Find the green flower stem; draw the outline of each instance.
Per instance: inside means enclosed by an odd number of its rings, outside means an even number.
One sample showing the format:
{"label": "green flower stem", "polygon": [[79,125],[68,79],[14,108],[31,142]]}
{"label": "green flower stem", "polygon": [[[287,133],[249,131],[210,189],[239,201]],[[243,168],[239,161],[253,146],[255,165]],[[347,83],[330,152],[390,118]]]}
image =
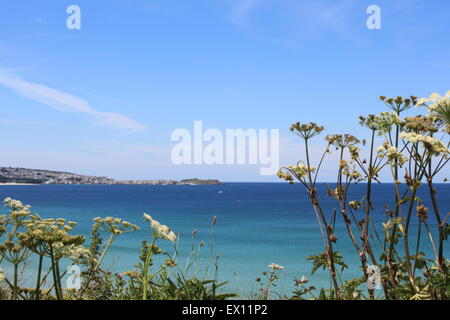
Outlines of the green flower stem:
{"label": "green flower stem", "polygon": [[[433,183],[431,175],[428,180],[428,186],[431,199],[432,200],[433,210],[435,214],[437,223],[438,223],[439,240],[438,251],[438,266],[440,271],[443,272],[445,267],[444,263],[442,262],[444,261],[443,254],[443,245],[444,241],[443,232],[444,225],[442,222],[436,197],[436,191],[434,188]],[[431,163],[430,161],[430,165],[431,167]]]}
{"label": "green flower stem", "polygon": [[422,223],[420,220],[419,223],[418,234],[416,246],[415,260],[413,270],[413,274],[414,276],[416,271],[417,265],[417,261],[420,247],[421,231],[422,227]]}
{"label": "green flower stem", "polygon": [[62,300],[61,293],[58,286],[58,278],[56,270],[56,263],[57,263],[54,257],[53,250],[52,246],[50,246],[50,255],[52,266],[52,272],[53,276],[55,293],[58,300]]}
{"label": "green flower stem", "polygon": [[14,263],[14,276],[13,285],[14,289],[13,294],[13,300],[17,300],[18,292],[18,264],[16,263]]}
{"label": "green flower stem", "polygon": [[147,300],[147,296],[148,278],[148,271],[150,263],[153,253],[153,247],[156,241],[157,237],[154,235],[153,239],[149,247],[149,252],[148,250],[147,255],[144,266],[143,286],[143,300]]}
{"label": "green flower stem", "polygon": [[112,233],[102,254],[94,270],[95,271],[97,271],[101,264],[103,260],[106,255],[106,254],[115,238],[115,234]]}
{"label": "green flower stem", "polygon": [[[308,177],[310,188],[309,195],[312,203],[315,210],[316,214],[320,215],[322,222],[325,227],[327,234],[327,241],[325,245],[328,259],[331,278],[336,295],[337,299],[340,296],[339,291],[339,286],[336,277],[335,265],[334,261],[333,246],[331,239],[330,241],[331,234],[330,229],[322,210],[318,201],[313,183],[312,177],[311,175],[309,154],[308,139],[304,138],[307,163],[308,171]],[[320,224],[321,229],[322,231],[322,227]]]}
{"label": "green flower stem", "polygon": [[412,271],[411,260],[410,262],[409,240],[409,228],[410,220],[415,199],[417,191],[417,187],[413,185],[411,197],[409,204],[406,221],[405,227],[404,238],[405,260],[409,277],[410,282],[412,289],[415,293],[417,293],[414,276]]}
{"label": "green flower stem", "polygon": [[38,300],[40,299],[40,291],[41,277],[42,269],[43,259],[43,255],[40,255],[39,257],[38,268],[37,281],[36,286],[35,299]]}
{"label": "green flower stem", "polygon": [[63,298],[63,294],[61,282],[62,276],[60,275],[59,260],[60,259],[55,259],[56,273],[57,278],[57,282],[59,293],[62,300]]}
{"label": "green flower stem", "polygon": [[81,289],[79,293],[80,296],[82,296],[85,291],[89,286],[89,285],[96,273],[100,267],[103,260],[111,245],[115,238],[115,234],[113,232],[107,242],[107,243],[105,248],[102,253],[96,265],[92,271],[90,273],[86,282],[86,286]]}

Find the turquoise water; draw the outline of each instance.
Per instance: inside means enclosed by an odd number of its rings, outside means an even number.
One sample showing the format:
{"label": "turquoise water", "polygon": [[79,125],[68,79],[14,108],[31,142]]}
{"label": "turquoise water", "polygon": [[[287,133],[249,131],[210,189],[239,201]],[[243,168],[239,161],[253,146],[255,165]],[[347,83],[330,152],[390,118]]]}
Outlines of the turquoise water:
{"label": "turquoise water", "polygon": [[[320,272],[310,277],[311,264],[304,258],[323,251],[323,244],[316,220],[305,192],[301,186],[281,183],[228,183],[221,186],[138,186],[50,185],[28,186],[0,186],[0,199],[11,197],[32,205],[32,209],[43,217],[61,217],[80,223],[75,229],[76,234],[89,235],[92,218],[109,216],[120,217],[140,226],[141,230],[121,236],[114,246],[106,262],[113,272],[122,272],[132,269],[138,259],[140,242],[149,239],[151,235],[142,215],[145,211],[181,234],[179,266],[183,266],[190,251],[193,229],[197,230],[196,242],[205,241],[201,256],[205,265],[214,260],[210,258],[212,250],[220,254],[220,280],[229,280],[229,289],[238,290],[243,298],[259,289],[255,281],[272,261],[285,267],[277,287],[277,291],[288,294],[294,289],[293,278],[305,275],[316,285],[329,286],[327,272]],[[348,278],[360,275],[358,259],[343,227],[342,217],[338,215],[337,225],[338,249],[343,253],[349,269],[343,278]],[[385,214],[384,203],[392,203],[393,186],[389,184],[374,185],[374,223],[380,229]],[[450,185],[440,184],[437,188],[442,212],[450,212]],[[361,200],[365,185],[354,185],[350,191],[350,200]],[[322,202],[327,214],[331,216],[336,201],[323,196]],[[431,255],[430,243],[424,238],[421,249]],[[217,225],[211,235],[211,220],[217,215]],[[172,253],[173,248],[165,244],[164,249]],[[326,185],[321,183],[319,190],[325,191]],[[430,223],[434,225],[435,221],[430,212]],[[415,218],[412,229],[417,227]],[[364,218],[360,212],[358,220]],[[429,199],[424,196],[425,204]]]}

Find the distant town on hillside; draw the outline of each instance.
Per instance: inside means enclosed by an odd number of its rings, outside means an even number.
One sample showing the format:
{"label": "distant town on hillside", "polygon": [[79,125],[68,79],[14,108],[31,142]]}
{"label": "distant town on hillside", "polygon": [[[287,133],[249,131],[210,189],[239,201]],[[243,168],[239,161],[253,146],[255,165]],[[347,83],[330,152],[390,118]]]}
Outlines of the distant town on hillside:
{"label": "distant town on hillside", "polygon": [[18,168],[8,167],[0,167],[0,183],[21,184],[78,184],[101,185],[185,185],[219,185],[223,183],[218,180],[212,179],[204,180],[195,178],[178,181],[174,180],[118,180],[106,177],[98,176],[92,176],[76,174],[72,173],[37,169]]}

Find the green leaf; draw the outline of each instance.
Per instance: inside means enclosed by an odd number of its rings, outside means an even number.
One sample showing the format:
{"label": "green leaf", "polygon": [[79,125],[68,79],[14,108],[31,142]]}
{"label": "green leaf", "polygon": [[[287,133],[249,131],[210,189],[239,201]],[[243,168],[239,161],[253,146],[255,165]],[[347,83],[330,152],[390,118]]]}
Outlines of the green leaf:
{"label": "green leaf", "polygon": [[444,226],[443,231],[443,239],[446,241],[447,240],[449,235],[450,235],[450,226],[447,222]]}

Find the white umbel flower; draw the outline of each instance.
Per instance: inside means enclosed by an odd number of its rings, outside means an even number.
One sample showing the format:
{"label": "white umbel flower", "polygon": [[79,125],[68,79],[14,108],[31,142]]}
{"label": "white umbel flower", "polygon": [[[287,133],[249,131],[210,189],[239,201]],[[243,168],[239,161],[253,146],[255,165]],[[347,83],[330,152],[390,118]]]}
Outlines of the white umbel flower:
{"label": "white umbel flower", "polygon": [[279,265],[275,263],[273,263],[268,266],[268,267],[273,270],[284,270],[284,266]]}
{"label": "white umbel flower", "polygon": [[160,224],[157,220],[153,219],[149,214],[144,213],[144,217],[150,224],[155,233],[155,235],[159,238],[167,240],[171,242],[175,242],[177,238],[175,234],[168,226]]}
{"label": "white umbel flower", "polygon": [[439,140],[435,138],[430,136],[426,136],[409,132],[411,133],[402,133],[400,134],[400,138],[401,138],[408,141],[412,143],[415,143],[420,142],[429,149],[432,153],[437,154],[449,154],[450,152],[448,148]]}

